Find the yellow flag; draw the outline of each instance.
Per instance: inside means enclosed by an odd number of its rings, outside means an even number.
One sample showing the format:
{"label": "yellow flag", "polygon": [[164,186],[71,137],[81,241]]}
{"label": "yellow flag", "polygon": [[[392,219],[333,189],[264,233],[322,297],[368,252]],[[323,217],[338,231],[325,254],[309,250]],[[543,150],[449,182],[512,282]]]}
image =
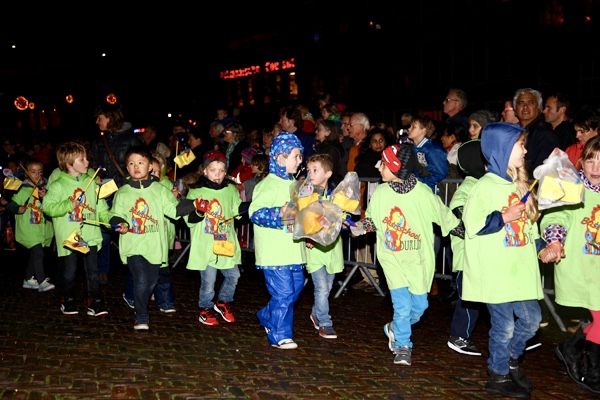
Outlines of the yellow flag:
{"label": "yellow flag", "polygon": [[183,168],[185,166],[190,164],[196,158],[192,151],[185,151],[183,152],[182,152],[174,158],[174,162],[176,163],[179,168]]}
{"label": "yellow flag", "polygon": [[39,192],[39,188],[36,186],[32,192],[31,196],[36,197],[34,198],[40,199]]}
{"label": "yellow flag", "polygon": [[99,198],[103,199],[107,198],[118,190],[118,188],[116,184],[113,179],[111,179],[100,185],[101,186],[96,187],[96,194],[97,194]]}
{"label": "yellow flag", "polygon": [[79,236],[77,228],[68,236],[68,238],[63,241],[63,246],[67,247],[72,250],[80,252],[86,255],[90,250],[88,244]]}
{"label": "yellow flag", "polygon": [[22,183],[21,179],[15,178],[10,178],[6,177],[3,182],[4,186],[4,188],[8,190],[12,190],[16,191],[17,190],[21,187]]}

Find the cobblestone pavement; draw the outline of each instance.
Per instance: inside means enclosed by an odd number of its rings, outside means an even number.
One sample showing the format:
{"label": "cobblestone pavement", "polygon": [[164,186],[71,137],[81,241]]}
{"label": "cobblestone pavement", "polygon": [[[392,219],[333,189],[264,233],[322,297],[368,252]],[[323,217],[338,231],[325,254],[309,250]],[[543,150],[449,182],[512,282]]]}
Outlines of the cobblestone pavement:
{"label": "cobblestone pavement", "polygon": [[[473,338],[483,353],[483,357],[460,355],[447,348],[446,343],[453,306],[432,298],[423,320],[413,328],[413,363],[411,367],[395,365],[382,326],[391,319],[392,311],[387,299],[352,289],[337,299],[331,299],[331,312],[339,338],[334,340],[320,338],[309,319],[313,288],[309,282],[296,310],[294,338],[300,346],[297,350],[281,350],[270,347],[254,314],[269,301],[260,271],[253,269],[251,257],[243,270],[233,306],[237,321],[231,324],[221,321],[219,326],[205,326],[198,322],[198,305],[199,274],[187,271],[182,264],[172,270],[177,312],[166,316],[152,303],[150,309],[150,331],[138,332],[133,330],[134,316],[122,299],[124,267],[113,262],[108,286],[103,287],[109,314],[103,317],[86,316],[84,310],[84,281],[81,266],[78,277],[80,314],[75,316],[64,315],[59,311],[58,290],[42,293],[21,288],[26,259],[20,252],[0,251],[0,394],[2,399],[377,399],[466,399],[499,398],[485,394],[488,322],[481,320]],[[569,335],[560,331],[552,320],[550,326],[540,330],[541,348],[526,354],[521,367],[534,384],[533,399],[590,399],[596,397],[572,383],[561,364],[554,357],[554,347]],[[53,281],[57,282],[55,260],[48,259],[48,271]]]}

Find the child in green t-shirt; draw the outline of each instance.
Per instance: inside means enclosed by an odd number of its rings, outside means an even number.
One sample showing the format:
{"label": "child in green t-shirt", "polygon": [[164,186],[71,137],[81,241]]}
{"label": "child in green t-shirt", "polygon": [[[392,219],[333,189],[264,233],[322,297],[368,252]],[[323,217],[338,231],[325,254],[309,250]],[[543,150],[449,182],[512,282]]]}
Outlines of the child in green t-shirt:
{"label": "child in green t-shirt", "polygon": [[58,256],[62,258],[61,307],[62,313],[68,315],[78,315],[75,299],[75,279],[79,259],[83,258],[87,280],[88,297],[87,314],[94,316],[108,315],[100,290],[97,253],[102,244],[102,235],[97,221],[106,222],[108,215],[108,205],[104,199],[99,199],[96,193],[97,186],[89,172],[89,164],[86,148],[78,142],[72,141],[57,146],[56,153],[60,172],[53,172],[44,201],[44,212],[52,218]]}
{"label": "child in green t-shirt", "polygon": [[450,233],[461,234],[460,221],[431,189],[425,184],[417,180],[413,172],[415,163],[411,147],[406,144],[395,144],[386,148],[382,153],[382,159],[377,165],[384,183],[377,186],[370,200],[364,218],[357,222],[355,226],[350,228],[354,236],[376,231],[377,256],[385,275],[393,306],[393,317],[391,322],[384,325],[384,332],[388,338],[388,347],[395,354],[394,363],[401,365],[411,365],[413,344],[411,341],[412,325],[418,322],[428,306],[427,296],[433,280],[435,271],[434,236],[432,224],[439,225],[444,236]]}
{"label": "child in green t-shirt", "polygon": [[119,251],[122,262],[127,264],[133,279],[135,318],[134,330],[149,330],[148,304],[151,295],[159,279],[159,268],[168,268],[168,243],[165,216],[175,219],[188,214],[194,210],[193,202],[184,200],[177,202],[177,188],[168,189],[159,182],[158,178],[151,175],[152,167],[152,154],[146,146],[132,146],[126,153],[126,165],[128,174],[123,185],[115,194],[110,212],[110,224],[119,227],[114,229],[121,234],[119,241]]}
{"label": "child in green t-shirt", "polygon": [[52,290],[56,287],[46,276],[44,268],[44,248],[49,246],[53,237],[51,221],[47,220],[42,209],[42,201],[47,192],[45,186],[47,181],[43,176],[43,164],[35,159],[24,164],[28,179],[24,180],[23,184],[13,196],[7,206],[8,211],[15,214],[16,234],[16,241],[26,248],[29,256],[22,288],[35,289],[41,292]]}
{"label": "child in green t-shirt", "polygon": [[[339,235],[332,244],[324,246],[309,239],[306,240],[306,255],[307,263],[306,268],[312,279],[314,288],[314,302],[310,318],[321,337],[328,339],[336,339],[337,335],[333,327],[332,317],[329,313],[329,297],[336,275],[344,269],[344,263],[342,243]],[[318,153],[308,158],[307,163],[307,177],[318,192],[323,189],[323,194],[319,193],[319,199],[328,200],[333,188],[329,186],[329,180],[333,173],[333,162],[330,156],[324,153]]]}

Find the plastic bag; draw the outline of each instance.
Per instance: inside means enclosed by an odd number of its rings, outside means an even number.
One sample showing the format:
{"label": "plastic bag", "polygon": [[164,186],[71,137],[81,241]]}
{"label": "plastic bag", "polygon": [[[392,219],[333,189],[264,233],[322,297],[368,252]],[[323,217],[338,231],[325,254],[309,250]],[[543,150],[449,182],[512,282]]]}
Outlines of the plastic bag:
{"label": "plastic bag", "polygon": [[539,180],[539,185],[537,194],[538,206],[540,210],[566,205],[578,204],[584,201],[584,186],[576,169],[569,160],[567,154],[558,148],[555,148],[548,158],[539,166],[533,172],[534,177]]}
{"label": "plastic bag", "polygon": [[298,181],[290,187],[290,202],[288,206],[292,208],[297,212],[301,211],[303,209],[315,201],[319,201],[319,197],[316,188],[312,184],[308,178]]}
{"label": "plastic bag", "polygon": [[308,238],[324,246],[326,246],[334,242],[339,235],[342,225],[342,217],[343,213],[341,208],[330,201],[319,200],[310,204],[302,209],[296,216],[293,238],[297,240],[304,238]]}
{"label": "plastic bag", "polygon": [[331,202],[339,206],[344,211],[358,216],[361,212],[360,197],[360,181],[356,172],[351,171],[346,174],[344,178],[331,193]]}

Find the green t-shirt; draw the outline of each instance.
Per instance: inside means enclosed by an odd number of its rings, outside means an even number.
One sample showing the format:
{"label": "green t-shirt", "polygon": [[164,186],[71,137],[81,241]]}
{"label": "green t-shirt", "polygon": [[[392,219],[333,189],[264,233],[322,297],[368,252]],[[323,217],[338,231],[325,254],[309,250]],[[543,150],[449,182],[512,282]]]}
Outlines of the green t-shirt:
{"label": "green t-shirt", "polygon": [[47,220],[43,211],[43,205],[38,198],[31,196],[34,187],[22,185],[18,191],[13,196],[11,200],[21,207],[27,202],[25,213],[15,215],[15,237],[16,241],[28,249],[36,245],[40,244],[45,247],[49,246],[54,235],[52,224],[51,220]]}
{"label": "green t-shirt", "polygon": [[482,235],[477,234],[485,227],[487,217],[494,211],[502,211],[515,202],[520,201],[522,194],[516,184],[488,172],[474,186],[468,198],[463,211],[463,220],[465,227],[465,247],[462,300],[492,304],[499,304],[515,301],[538,300],[543,298],[535,241],[539,236],[538,225],[527,219],[524,212],[520,219],[506,223],[498,232]]}
{"label": "green t-shirt", "polygon": [[[99,199],[96,194],[96,181],[90,182],[91,176],[86,173],[76,178],[63,171],[47,186],[47,193],[43,201],[43,211],[53,219],[54,234],[56,239],[58,256],[68,256],[73,251],[63,245],[64,240],[68,238],[73,231],[77,231],[80,237],[90,246],[96,246],[100,250],[102,243],[101,227],[96,223],[83,223],[83,219],[104,222],[108,222],[108,205],[104,199]],[[85,188],[82,204],[77,209],[73,210],[72,201],[80,196]]]}
{"label": "green t-shirt", "polygon": [[585,202],[576,206],[563,206],[549,209],[545,211],[540,224],[541,232],[549,225],[560,225],[566,228],[567,234],[564,243],[565,258],[555,265],[554,269],[556,302],[562,306],[580,307],[592,310],[600,310],[600,248],[592,244],[600,227],[600,194],[586,188],[584,194]]}
{"label": "green t-shirt", "polygon": [[115,216],[123,219],[128,222],[130,231],[124,234],[119,235],[119,252],[122,263],[126,264],[128,256],[142,255],[149,263],[162,266],[168,266],[168,256],[169,244],[166,225],[166,216],[177,220],[176,211],[178,202],[173,193],[158,182],[153,182],[148,187],[135,188],[128,184],[124,184],[114,195],[112,207],[109,214],[111,218]]}
{"label": "green t-shirt", "polygon": [[376,241],[377,257],[383,269],[390,290],[407,287],[411,293],[419,295],[427,293],[431,287],[435,271],[434,236],[432,223],[440,226],[444,236],[448,235],[449,231],[456,227],[460,222],[443,202],[439,196],[435,195],[427,185],[417,181],[416,187],[406,193],[397,193],[387,183],[381,184],[375,189],[364,217],[371,218],[376,230]]}
{"label": "green t-shirt", "polygon": [[[218,269],[230,269],[241,263],[241,251],[232,217],[237,216],[241,200],[240,195],[235,185],[230,184],[218,190],[212,188],[204,187],[191,189],[186,197],[192,200],[201,197],[209,202],[209,211],[205,213],[204,219],[197,223],[190,223],[186,216],[185,220],[190,228],[190,249],[188,261],[186,268],[192,270],[206,270],[208,265]],[[233,256],[215,254],[213,250],[215,239],[231,242],[234,248]]]}
{"label": "green t-shirt", "polygon": [[[450,210],[460,207],[464,207],[469,194],[478,180],[470,176],[467,176],[455,192],[449,205]],[[452,255],[452,272],[463,271],[464,253],[464,239],[454,235],[450,235]]]}
{"label": "green t-shirt", "polygon": [[[306,264],[305,240],[293,240],[293,221],[278,229],[256,225],[254,225],[254,234],[256,265],[260,267],[278,267],[290,265]],[[278,207],[283,207],[285,203],[290,202],[290,186],[296,181],[286,180],[270,173],[255,187],[252,201],[249,208],[249,215],[252,216],[255,211],[265,208],[270,209]]]}

